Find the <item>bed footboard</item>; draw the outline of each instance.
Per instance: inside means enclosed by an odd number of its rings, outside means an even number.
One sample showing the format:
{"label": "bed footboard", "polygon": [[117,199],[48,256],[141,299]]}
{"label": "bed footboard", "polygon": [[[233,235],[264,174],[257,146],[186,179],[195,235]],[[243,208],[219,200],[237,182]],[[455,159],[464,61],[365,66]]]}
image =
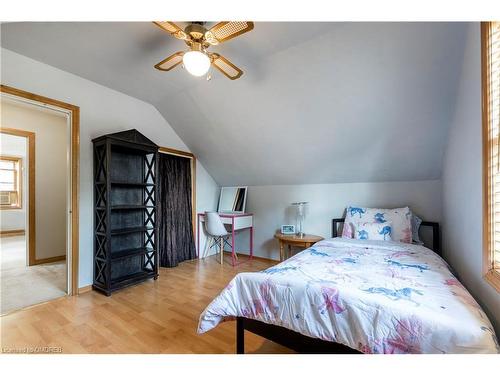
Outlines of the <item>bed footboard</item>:
{"label": "bed footboard", "polygon": [[309,337],[279,326],[265,323],[247,318],[237,317],[236,322],[236,354],[244,354],[244,331],[246,330],[274,342],[300,353],[321,354],[319,353],[332,354],[360,354],[360,352],[341,344]]}

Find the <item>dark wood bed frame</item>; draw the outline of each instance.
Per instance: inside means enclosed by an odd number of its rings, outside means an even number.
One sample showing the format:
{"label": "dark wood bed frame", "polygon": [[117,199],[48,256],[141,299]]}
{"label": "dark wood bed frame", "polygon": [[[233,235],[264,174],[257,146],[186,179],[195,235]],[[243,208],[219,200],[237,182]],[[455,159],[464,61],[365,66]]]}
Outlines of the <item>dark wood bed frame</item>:
{"label": "dark wood bed frame", "polygon": [[[253,319],[241,317],[236,317],[236,354],[244,354],[244,331],[248,331],[300,353],[316,353],[339,354],[360,354],[362,353],[344,345],[334,342],[309,337],[283,327],[261,322]],[[436,253],[441,256],[441,247],[439,225],[437,222],[422,221],[421,226],[432,228],[432,250]],[[332,237],[338,237],[338,225],[344,223],[344,218],[332,219]]]}

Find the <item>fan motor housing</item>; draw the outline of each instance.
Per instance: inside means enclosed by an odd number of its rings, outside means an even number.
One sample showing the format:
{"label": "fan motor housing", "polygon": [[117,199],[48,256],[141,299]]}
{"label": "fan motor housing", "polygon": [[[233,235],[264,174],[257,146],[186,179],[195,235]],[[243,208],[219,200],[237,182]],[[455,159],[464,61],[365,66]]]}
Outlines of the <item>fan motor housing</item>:
{"label": "fan motor housing", "polygon": [[189,24],[185,29],[186,34],[190,35],[194,40],[198,40],[202,39],[206,31],[207,31],[206,28],[201,25],[197,24]]}

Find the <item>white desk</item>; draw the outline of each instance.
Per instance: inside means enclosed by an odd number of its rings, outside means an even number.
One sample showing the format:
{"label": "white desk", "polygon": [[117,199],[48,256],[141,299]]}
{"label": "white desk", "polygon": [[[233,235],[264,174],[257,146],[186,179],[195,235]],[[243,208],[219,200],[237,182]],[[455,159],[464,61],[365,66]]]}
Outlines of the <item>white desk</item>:
{"label": "white desk", "polygon": [[[232,258],[232,265],[235,266],[236,264],[235,247],[235,233],[238,231],[248,229],[250,232],[250,259],[254,258],[253,257],[253,214],[249,213],[243,213],[239,214],[233,213],[218,213],[223,223],[231,226],[231,236]],[[203,224],[205,220],[205,213],[198,213],[197,230],[197,244],[198,258],[201,253],[200,248],[200,231]]]}

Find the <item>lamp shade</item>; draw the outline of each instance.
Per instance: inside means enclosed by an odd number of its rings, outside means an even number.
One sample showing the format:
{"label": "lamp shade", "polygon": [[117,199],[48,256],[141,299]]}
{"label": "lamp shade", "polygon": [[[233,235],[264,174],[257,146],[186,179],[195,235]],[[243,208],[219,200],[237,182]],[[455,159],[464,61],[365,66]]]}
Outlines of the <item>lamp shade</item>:
{"label": "lamp shade", "polygon": [[191,74],[195,76],[201,76],[205,75],[208,71],[210,67],[210,60],[208,56],[204,53],[199,51],[188,51],[183,56],[183,63],[186,70]]}

